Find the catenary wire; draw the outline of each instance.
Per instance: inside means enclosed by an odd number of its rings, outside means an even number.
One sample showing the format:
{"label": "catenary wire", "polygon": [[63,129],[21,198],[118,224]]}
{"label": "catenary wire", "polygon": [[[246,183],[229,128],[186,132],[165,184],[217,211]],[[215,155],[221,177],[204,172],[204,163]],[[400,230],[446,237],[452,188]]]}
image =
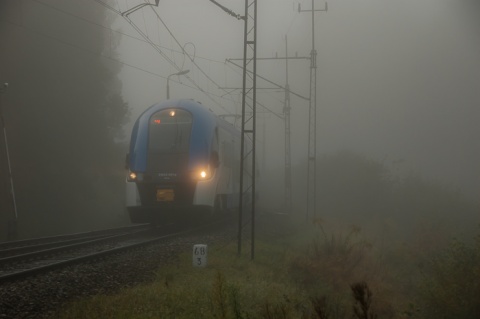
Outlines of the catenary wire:
{"label": "catenary wire", "polygon": [[[38,0],[30,0],[62,13],[76,18],[87,23],[91,24],[122,35],[142,42],[147,43],[157,49],[166,49],[179,54],[187,55],[189,58],[204,75],[220,89],[223,90],[226,94],[219,95],[206,91],[198,86],[192,87],[180,82],[174,81],[190,88],[195,89],[207,95],[211,95],[237,104],[237,101],[225,97],[225,95],[232,94],[232,91],[224,90],[197,65],[194,60],[197,58],[216,63],[220,63],[239,75],[241,74],[234,68],[224,62],[195,55],[195,53],[193,58],[184,50],[185,46],[192,42],[190,42],[181,47],[182,51],[178,51],[170,48],[163,47],[152,42],[147,35],[143,36],[149,40],[147,40],[118,31],[76,15],[48,4]],[[119,63],[138,70],[155,76],[161,78],[166,79],[166,77],[150,71],[137,67],[133,65],[110,57],[105,55],[100,55],[103,57],[115,61]],[[108,9],[116,13],[121,15],[121,11],[120,5],[117,0],[116,2],[118,10],[100,0],[93,0]],[[179,41],[175,38],[173,34],[163,22],[155,11],[154,11],[158,18],[167,29],[176,43],[180,46]],[[167,61],[173,65],[176,63],[166,56],[162,54],[163,57],[167,59]],[[276,113],[261,104],[258,104],[270,112],[279,117]],[[212,100],[225,111],[231,113],[216,101]],[[132,26],[137,32],[141,32],[141,29],[133,25]],[[70,44],[60,40],[55,39],[66,44]],[[145,18],[143,23],[146,25]]]}
{"label": "catenary wire", "polygon": [[[38,31],[10,21],[5,21],[8,23],[22,29],[27,30],[27,31],[58,42],[76,49],[82,51],[84,51],[95,56],[98,56],[112,61],[123,65],[137,70],[151,75],[159,78],[166,79],[166,77],[157,73],[147,70],[114,58],[110,56],[98,53],[79,46],[65,41],[51,36]],[[196,90],[197,88],[190,86],[186,85],[185,83],[181,83],[174,80],[170,80],[172,81],[186,86],[192,89]],[[213,93],[209,93],[217,97],[225,100],[230,101],[230,99],[227,99],[219,95]]]}
{"label": "catenary wire", "polygon": [[[74,47],[116,62],[121,64],[138,70],[160,78],[166,79],[166,77],[154,72],[150,71],[144,69],[106,55],[93,52],[81,47],[40,32],[32,30],[22,25],[14,23],[10,23],[12,24],[43,36],[52,39],[69,46]],[[84,18],[78,16],[38,0],[29,0],[37,3],[47,7],[51,9],[76,18],[80,20],[107,30],[121,34],[135,39],[141,41],[152,44],[148,41],[146,41],[141,39],[104,26]],[[232,99],[226,98],[222,95],[218,95],[211,92],[206,92],[203,88],[188,86],[183,83],[172,80],[174,82],[179,83],[195,90],[197,90],[205,94],[209,94],[213,96],[217,97],[236,104]],[[93,0],[99,3],[108,9],[113,11],[117,13],[122,13],[104,2],[97,0]],[[223,64],[223,62],[213,60],[209,59],[204,59],[214,62]],[[134,27],[141,31],[138,27]],[[202,60],[204,58],[198,57]],[[180,53],[182,52],[174,51]],[[168,59],[168,56],[165,57]],[[154,46],[158,46],[154,44]]]}
{"label": "catenary wire", "polygon": [[[154,49],[178,71],[181,71],[180,67],[173,61],[160,49],[148,38],[145,34],[132,20],[127,17],[125,17],[126,21],[143,37],[149,42]],[[185,78],[191,82],[197,89],[198,90],[204,94],[213,102],[221,108],[226,112],[229,113],[233,113],[229,111],[224,107],[224,106],[214,99],[212,97],[211,93],[206,91],[195,82],[191,77],[185,76]],[[225,99],[228,100],[230,99]]]}
{"label": "catenary wire", "polygon": [[[168,27],[156,10],[155,11],[153,7],[151,7],[152,11],[154,12],[157,17],[157,18],[163,25],[166,29],[167,31],[181,49],[184,55],[186,55],[190,60],[205,77],[215,85],[218,89],[222,90],[220,85],[207,74],[195,61],[194,58],[190,57],[190,55],[185,51],[184,46],[182,46],[173,33]],[[229,112],[223,107],[224,106],[217,103],[219,102],[212,100],[217,104],[221,107],[221,108],[227,112]],[[209,95],[206,92],[207,96]]]}
{"label": "catenary wire", "polygon": [[[154,43],[150,40],[148,36],[130,19],[126,16],[123,16],[128,23],[159,53],[163,58],[179,71],[180,71],[179,67]],[[198,90],[204,94],[217,105],[221,108],[228,113],[233,113],[227,110],[226,110],[224,106],[217,101],[212,97],[211,93],[206,91],[201,87],[192,79],[187,76],[186,77]],[[181,46],[178,41],[173,35],[173,34],[163,21],[160,18],[154,9],[155,13],[159,19],[174,39],[178,43],[182,49],[184,54],[186,53]],[[118,14],[123,15],[119,11],[99,0],[94,0],[102,5]],[[194,63],[197,67],[208,79],[214,83],[219,87],[198,65],[199,64]],[[224,99],[229,100],[234,103],[236,103],[233,100],[224,98]]]}

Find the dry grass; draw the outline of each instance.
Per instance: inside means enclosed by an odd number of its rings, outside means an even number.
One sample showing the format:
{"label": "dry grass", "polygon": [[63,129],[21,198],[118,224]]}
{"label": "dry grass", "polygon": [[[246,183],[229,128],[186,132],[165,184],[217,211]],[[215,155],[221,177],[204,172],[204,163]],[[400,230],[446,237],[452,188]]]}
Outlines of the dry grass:
{"label": "dry grass", "polygon": [[[480,271],[480,236],[476,247],[458,244],[447,249],[443,258],[434,258],[429,266],[434,272],[424,273],[424,285],[404,284],[412,278],[422,278],[407,246],[382,246],[388,249],[388,254],[366,240],[359,227],[350,227],[346,232],[330,230],[325,223],[318,220],[311,225],[292,231],[293,227],[285,233],[264,232],[257,241],[256,260],[251,262],[248,257],[236,257],[236,244],[225,247],[209,247],[209,265],[204,268],[192,268],[190,252],[184,254],[173,264],[158,270],[155,282],[125,290],[118,294],[110,296],[96,296],[70,304],[57,314],[57,318],[199,318],[238,319],[256,318],[277,319],[345,319],[349,318],[370,319],[437,318],[438,311],[454,313],[460,309],[468,309],[468,315],[477,314]],[[471,276],[462,276],[467,270]],[[473,318],[465,316],[457,318]]]}

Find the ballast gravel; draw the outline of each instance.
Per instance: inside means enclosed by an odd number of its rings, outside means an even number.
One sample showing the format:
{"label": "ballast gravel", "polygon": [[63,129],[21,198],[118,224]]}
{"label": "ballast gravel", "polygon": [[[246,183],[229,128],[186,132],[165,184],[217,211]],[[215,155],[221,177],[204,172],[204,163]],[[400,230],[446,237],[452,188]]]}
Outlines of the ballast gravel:
{"label": "ballast gravel", "polygon": [[0,318],[48,318],[63,304],[76,298],[115,292],[122,288],[129,287],[148,282],[154,279],[154,273],[159,267],[175,261],[178,254],[191,251],[193,244],[209,244],[230,241],[235,237],[233,227],[226,229],[216,231],[207,235],[195,235],[174,239],[121,253],[90,262],[70,266],[23,280],[2,284],[0,288]]}

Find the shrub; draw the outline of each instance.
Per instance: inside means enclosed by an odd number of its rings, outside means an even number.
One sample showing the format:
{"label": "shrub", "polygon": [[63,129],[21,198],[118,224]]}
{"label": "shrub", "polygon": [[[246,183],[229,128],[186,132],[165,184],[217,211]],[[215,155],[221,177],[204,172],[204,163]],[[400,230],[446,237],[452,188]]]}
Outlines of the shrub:
{"label": "shrub", "polygon": [[423,276],[423,281],[420,292],[422,297],[424,318],[450,318],[463,319],[480,318],[480,231],[474,243],[469,245],[458,240],[453,240],[449,247],[439,254],[431,258],[422,272]]}

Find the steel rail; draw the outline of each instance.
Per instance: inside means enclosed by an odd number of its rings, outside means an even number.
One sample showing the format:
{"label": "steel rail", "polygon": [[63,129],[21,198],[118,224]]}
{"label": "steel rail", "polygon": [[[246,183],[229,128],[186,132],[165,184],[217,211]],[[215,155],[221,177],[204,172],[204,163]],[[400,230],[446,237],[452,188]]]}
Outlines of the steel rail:
{"label": "steel rail", "polygon": [[108,236],[96,239],[85,241],[78,243],[70,244],[52,248],[42,250],[8,257],[0,258],[0,266],[10,263],[16,262],[24,260],[26,261],[36,259],[43,256],[49,256],[69,251],[71,250],[89,246],[93,244],[97,244],[106,242],[118,239],[121,239],[125,237],[138,236],[139,233],[151,232],[151,228],[146,230],[141,230],[134,232],[126,233],[115,235]]}
{"label": "steel rail", "polygon": [[124,231],[133,230],[139,228],[146,228],[149,224],[139,224],[141,225],[126,226],[115,228],[111,228],[107,229],[84,232],[44,237],[27,239],[12,241],[0,242],[0,251],[17,247],[21,247],[38,244],[38,243],[43,242],[62,241],[70,239],[88,237],[99,235],[104,235]]}
{"label": "steel rail", "polygon": [[32,268],[14,272],[3,275],[0,276],[0,284],[26,278],[31,276],[50,271],[74,264],[88,261],[107,256],[112,254],[124,252],[128,250],[156,243],[161,241],[190,233],[193,233],[202,229],[213,226],[219,222],[225,222],[222,220],[212,223],[181,231],[175,232],[170,234],[157,236],[156,238],[150,239],[135,243],[109,249],[72,258],[66,260],[58,261],[53,263]]}
{"label": "steel rail", "polygon": [[90,240],[94,240],[106,237],[110,235],[96,235],[98,236],[86,237],[62,241],[58,241],[47,243],[43,243],[35,245],[24,246],[5,249],[0,250],[0,260],[7,257],[16,256],[21,254],[25,254],[31,252],[35,252],[57,247],[65,246],[88,241]]}

